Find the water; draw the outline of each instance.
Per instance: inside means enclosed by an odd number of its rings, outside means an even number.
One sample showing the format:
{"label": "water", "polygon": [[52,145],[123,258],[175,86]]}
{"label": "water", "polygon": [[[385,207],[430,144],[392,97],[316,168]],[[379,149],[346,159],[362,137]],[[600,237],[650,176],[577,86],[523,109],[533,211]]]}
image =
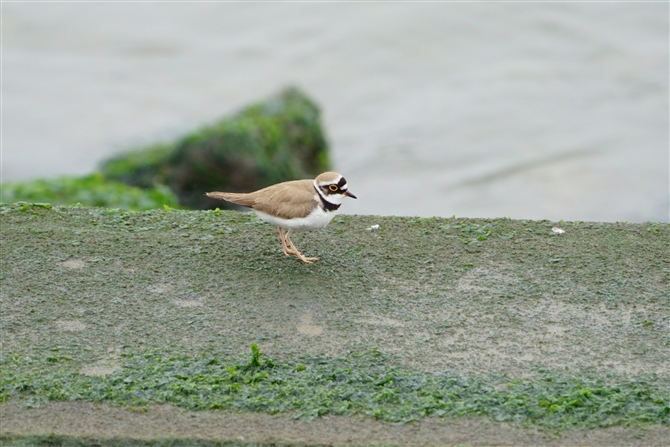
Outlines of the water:
{"label": "water", "polygon": [[174,137],[230,113],[291,83],[300,86],[323,106],[325,127],[331,143],[335,168],[347,177],[351,190],[360,197],[343,205],[344,212],[360,214],[489,217],[614,221],[668,221],[669,118],[668,59],[668,3],[627,3],[128,3],[2,3],[3,181],[89,172],[105,157],[129,148]]}

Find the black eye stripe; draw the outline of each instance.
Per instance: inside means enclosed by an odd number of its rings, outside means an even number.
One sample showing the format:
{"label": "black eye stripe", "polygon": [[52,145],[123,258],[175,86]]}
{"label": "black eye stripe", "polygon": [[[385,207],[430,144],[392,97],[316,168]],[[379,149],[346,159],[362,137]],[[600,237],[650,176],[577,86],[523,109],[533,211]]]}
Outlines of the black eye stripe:
{"label": "black eye stripe", "polygon": [[347,183],[345,178],[343,176],[339,181],[337,185],[341,188],[343,186]]}
{"label": "black eye stripe", "polygon": [[[348,189],[348,188],[338,188],[334,190],[331,190],[327,185],[326,187],[325,185],[321,187],[325,194],[329,195],[332,194],[341,194],[345,193]],[[329,185],[332,186],[334,185]]]}

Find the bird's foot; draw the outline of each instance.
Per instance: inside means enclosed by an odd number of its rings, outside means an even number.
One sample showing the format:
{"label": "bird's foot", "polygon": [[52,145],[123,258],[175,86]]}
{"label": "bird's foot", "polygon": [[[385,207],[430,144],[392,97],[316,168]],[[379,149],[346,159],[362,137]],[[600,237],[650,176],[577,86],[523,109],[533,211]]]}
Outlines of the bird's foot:
{"label": "bird's foot", "polygon": [[287,256],[293,255],[297,255],[297,252],[294,251],[289,249],[284,249],[284,254]]}
{"label": "bird's foot", "polygon": [[295,253],[296,257],[302,261],[306,263],[312,263],[320,258],[316,257],[306,257],[300,253]]}

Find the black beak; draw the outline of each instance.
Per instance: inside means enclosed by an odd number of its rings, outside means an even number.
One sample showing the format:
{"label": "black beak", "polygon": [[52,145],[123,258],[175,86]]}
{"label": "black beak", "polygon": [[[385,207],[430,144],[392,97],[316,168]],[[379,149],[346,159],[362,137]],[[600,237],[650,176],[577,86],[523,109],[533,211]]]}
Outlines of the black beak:
{"label": "black beak", "polygon": [[356,199],[357,199],[357,197],[348,191],[345,191],[344,195],[345,195],[351,198]]}

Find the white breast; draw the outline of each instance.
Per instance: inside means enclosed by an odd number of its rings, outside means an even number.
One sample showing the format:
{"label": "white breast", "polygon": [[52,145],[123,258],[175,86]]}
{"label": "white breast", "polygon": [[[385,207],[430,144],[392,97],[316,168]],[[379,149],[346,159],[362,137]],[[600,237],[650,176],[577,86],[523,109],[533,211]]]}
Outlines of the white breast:
{"label": "white breast", "polygon": [[286,230],[292,230],[296,231],[317,229],[325,227],[339,211],[325,211],[318,205],[307,217],[299,218],[285,219],[267,214],[256,210],[253,210],[260,219]]}

